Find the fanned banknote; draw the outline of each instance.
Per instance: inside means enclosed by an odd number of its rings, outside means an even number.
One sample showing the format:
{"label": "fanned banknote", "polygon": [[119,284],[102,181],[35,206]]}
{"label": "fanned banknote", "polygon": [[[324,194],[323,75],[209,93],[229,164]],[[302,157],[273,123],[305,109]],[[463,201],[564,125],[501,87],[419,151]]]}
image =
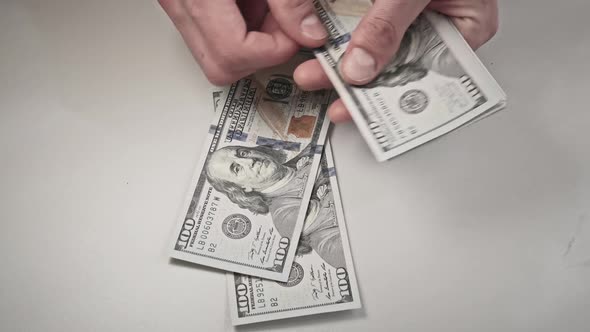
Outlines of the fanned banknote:
{"label": "fanned banknote", "polygon": [[346,228],[345,222],[330,145],[328,141],[324,151],[315,185],[297,252],[288,281],[278,282],[246,275],[227,273],[227,282],[230,310],[233,324],[238,325],[329,312],[361,308],[361,303]]}
{"label": "fanned banknote", "polygon": [[286,64],[260,71],[240,80],[223,91],[223,95],[213,96],[219,108],[215,115],[185,203],[174,234],[171,253],[172,257],[225,270],[281,281],[287,281],[302,230],[329,124],[326,114],[327,105],[334,99],[332,91],[305,92],[298,88],[291,75],[299,63],[313,57],[310,53],[299,53]]}
{"label": "fanned banknote", "polygon": [[373,81],[361,86],[351,86],[343,81],[339,72],[339,64],[351,38],[351,34],[371,4],[369,0],[314,0],[315,7],[330,36],[327,45],[314,51],[318,59],[377,159],[382,162],[447,133],[461,126],[479,119],[505,107],[506,97],[503,91],[486,69],[449,19],[441,15],[427,11],[419,16],[404,35],[399,50],[386,67]]}

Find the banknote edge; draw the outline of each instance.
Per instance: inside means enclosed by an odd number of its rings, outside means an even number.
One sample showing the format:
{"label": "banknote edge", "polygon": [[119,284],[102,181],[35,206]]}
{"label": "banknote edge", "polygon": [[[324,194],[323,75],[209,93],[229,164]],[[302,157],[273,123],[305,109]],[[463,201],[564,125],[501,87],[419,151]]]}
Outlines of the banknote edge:
{"label": "banknote edge", "polygon": [[349,235],[347,221],[344,210],[344,206],[340,189],[338,177],[338,172],[336,169],[331,140],[326,145],[326,152],[328,164],[328,169],[333,168],[335,173],[334,176],[330,176],[330,184],[332,187],[332,191],[336,207],[336,211],[342,238],[345,257],[347,263],[350,262],[352,269],[350,269],[349,276],[351,280],[351,285],[354,285],[353,292],[353,299],[358,299],[358,308],[362,308],[362,299],[360,294],[360,290],[356,272],[356,265],[352,253],[352,248]]}
{"label": "banknote edge", "polygon": [[[488,109],[494,109],[494,113],[504,109],[506,105],[506,95],[496,80],[467,43],[451,21],[443,16],[429,11],[425,11],[425,17],[437,32],[440,37],[457,59],[467,59],[461,61],[461,66],[468,76],[486,96],[487,101],[473,109],[430,130],[419,137],[385,152],[377,141],[375,135],[371,132],[369,123],[358,107],[355,97],[351,94],[335,68],[324,58],[324,54],[330,56],[326,48],[322,47],[314,50],[314,54],[346,106],[350,111],[351,116],[377,161],[383,162],[409,151],[437,138],[452,132],[457,128],[472,123],[474,119],[487,113]],[[456,55],[469,51],[469,56],[460,58]],[[498,103],[505,106],[497,108]]]}
{"label": "banknote edge", "polygon": [[[177,250],[175,244],[178,237],[178,231],[184,223],[187,211],[197,186],[201,174],[199,171],[203,168],[209,153],[203,153],[196,165],[190,185],[172,233],[171,241],[172,246],[168,254],[173,258],[226,271],[230,271],[253,276],[284,282],[288,280],[291,267],[293,263],[296,251],[296,246],[290,246],[285,261],[284,268],[282,272],[271,271],[267,269],[259,267],[256,268],[245,264],[240,264],[219,258],[197,255],[187,251]],[[314,148],[313,142],[309,142],[315,150],[311,167],[305,190],[302,197],[302,202],[307,202],[300,205],[299,216],[295,226],[295,230],[300,229],[293,234],[292,243],[298,243],[302,231],[309,200],[313,191],[313,186],[320,164],[321,155],[325,147],[325,143],[330,124],[327,112],[328,103],[326,103],[319,112],[318,121],[321,117],[322,124],[319,130],[318,138]],[[233,89],[233,85],[223,89],[222,100],[226,103],[232,98],[231,91],[236,90],[238,85]],[[208,132],[202,147],[201,152],[209,150],[211,144],[210,133]],[[213,115],[210,125],[218,124],[222,115],[221,113]],[[213,94],[216,89],[210,89]],[[334,92],[328,91],[331,95]],[[328,96],[329,101],[332,96]]]}
{"label": "banknote edge", "polygon": [[[255,315],[251,315],[244,317],[239,317],[236,310],[237,306],[237,297],[231,292],[235,290],[235,274],[231,272],[226,272],[226,286],[228,303],[231,314],[231,321],[234,326],[244,325],[277,320],[336,312],[359,309],[363,306],[357,279],[355,266],[351,247],[341,198],[337,172],[336,171],[334,176],[329,177],[335,204],[337,216],[339,223],[338,225],[342,234],[344,254],[347,264],[351,266],[347,271],[352,288],[353,296],[353,301],[346,303],[327,303],[295,308],[283,309],[272,312],[262,312]],[[335,167],[330,139],[328,137],[324,149],[328,166],[328,170]],[[314,313],[313,308],[319,308]]]}

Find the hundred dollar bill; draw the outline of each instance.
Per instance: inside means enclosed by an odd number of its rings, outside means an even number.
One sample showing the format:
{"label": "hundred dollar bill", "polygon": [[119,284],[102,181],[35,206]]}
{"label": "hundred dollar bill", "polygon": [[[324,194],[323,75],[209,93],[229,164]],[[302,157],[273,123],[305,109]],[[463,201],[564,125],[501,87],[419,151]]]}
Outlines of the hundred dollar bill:
{"label": "hundred dollar bill", "polygon": [[363,13],[372,5],[369,0],[314,0],[315,7],[330,35],[328,43],[324,47],[314,50],[318,59],[377,159],[383,161],[389,159],[505,107],[506,97],[503,91],[486,69],[449,19],[441,15],[427,11],[419,16],[404,35],[399,50],[386,67],[373,81],[361,86],[351,86],[342,80],[339,70],[339,64],[351,38],[351,33],[359,23]]}
{"label": "hundred dollar bill", "polygon": [[286,64],[257,72],[225,88],[222,95],[213,95],[219,108],[209,131],[204,150],[196,170],[174,234],[171,257],[221,269],[281,281],[287,281],[303,225],[329,124],[326,114],[327,105],[333,100],[333,91],[306,92],[298,88],[292,77],[293,69],[303,61],[314,57],[311,53],[299,53]]}
{"label": "hundred dollar bill", "polygon": [[361,302],[350,249],[343,212],[330,145],[328,141],[321,163],[320,170],[315,185],[304,228],[298,247],[298,251],[287,282],[277,282],[253,276],[227,273],[227,282],[230,310],[233,324],[238,325],[285,318],[360,308]]}

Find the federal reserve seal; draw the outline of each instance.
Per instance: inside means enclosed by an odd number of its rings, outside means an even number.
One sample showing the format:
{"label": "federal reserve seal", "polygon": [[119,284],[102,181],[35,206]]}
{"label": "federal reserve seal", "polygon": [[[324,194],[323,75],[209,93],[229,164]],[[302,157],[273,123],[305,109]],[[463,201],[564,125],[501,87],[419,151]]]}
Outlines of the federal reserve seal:
{"label": "federal reserve seal", "polygon": [[298,263],[294,261],[290,271],[289,277],[287,282],[277,282],[277,285],[278,284],[285,287],[291,287],[295,286],[300,283],[303,279],[304,275],[304,270],[302,266]]}
{"label": "federal reserve seal", "polygon": [[251,230],[252,227],[251,222],[245,215],[239,214],[232,214],[224,219],[222,226],[222,230],[224,234],[228,237],[232,239],[241,239],[247,236]]}
{"label": "federal reserve seal", "polygon": [[266,91],[270,97],[274,99],[281,100],[286,98],[290,96],[293,90],[293,84],[288,80],[284,78],[274,78],[268,82],[266,87]]}
{"label": "federal reserve seal", "polygon": [[401,96],[400,101],[400,108],[405,112],[411,114],[417,114],[425,110],[429,103],[428,96],[422,91],[415,89],[406,92]]}

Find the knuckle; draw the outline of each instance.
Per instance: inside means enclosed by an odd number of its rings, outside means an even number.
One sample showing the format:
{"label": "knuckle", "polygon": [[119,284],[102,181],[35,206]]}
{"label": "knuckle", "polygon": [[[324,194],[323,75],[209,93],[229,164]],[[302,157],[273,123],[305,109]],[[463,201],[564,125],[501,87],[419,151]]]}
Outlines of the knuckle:
{"label": "knuckle", "polygon": [[371,19],[366,21],[355,42],[375,52],[379,53],[393,45],[397,44],[399,39],[398,34],[398,30],[393,22],[383,17],[376,16]]}
{"label": "knuckle", "polygon": [[178,0],[157,0],[160,5],[174,22],[182,19],[185,15],[185,13],[182,6],[179,2]]}
{"label": "knuckle", "polygon": [[190,3],[186,5],[188,6],[187,10],[189,15],[193,20],[198,21],[202,16],[208,14],[203,9],[201,3],[198,1],[190,1]]}
{"label": "knuckle", "polygon": [[232,83],[236,80],[236,74],[222,70],[218,68],[212,69],[203,69],[206,77],[210,83],[217,86],[221,86],[226,85]]}
{"label": "knuckle", "polygon": [[236,52],[233,47],[225,47],[227,48],[222,48],[217,51],[216,57],[214,60],[218,65],[229,69],[238,66],[241,61],[240,52]]}
{"label": "knuckle", "polygon": [[237,62],[235,58],[230,53],[226,52],[217,53],[217,52],[210,53],[200,61],[203,72],[210,83],[219,86],[226,85],[232,83],[238,79],[238,75],[240,71],[236,64]]}

